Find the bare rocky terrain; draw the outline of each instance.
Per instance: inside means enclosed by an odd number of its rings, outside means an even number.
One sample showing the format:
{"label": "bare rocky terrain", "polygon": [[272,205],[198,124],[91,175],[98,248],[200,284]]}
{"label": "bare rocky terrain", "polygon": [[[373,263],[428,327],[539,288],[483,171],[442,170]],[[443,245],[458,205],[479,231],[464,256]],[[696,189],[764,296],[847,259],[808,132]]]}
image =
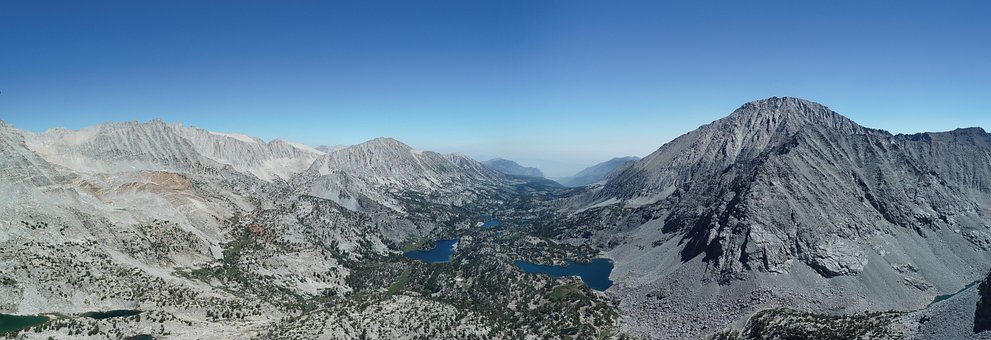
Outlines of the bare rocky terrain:
{"label": "bare rocky terrain", "polygon": [[[500,173],[464,155],[421,151],[393,139],[379,138],[353,146],[316,149],[286,141],[271,141],[158,121],[109,123],[76,131],[55,129],[35,135],[0,122],[0,291],[0,314],[47,316],[51,321],[2,335],[11,338],[124,338],[137,335],[181,339],[256,338],[657,338],[987,338],[988,274],[991,268],[991,137],[980,128],[904,135],[863,127],[822,105],[795,98],[771,98],[745,104],[730,115],[677,138],[643,159],[623,163],[587,188],[563,188],[548,181]],[[575,278],[523,273],[513,265],[516,260],[555,264],[611,258],[615,285],[599,293]],[[430,248],[437,239],[459,239],[450,262],[430,264],[405,257],[404,251]],[[138,315],[93,319],[87,312],[137,309]],[[491,214],[503,223],[496,231],[481,227]]]}
{"label": "bare rocky terrain", "polygon": [[[513,259],[563,259],[594,251],[534,238],[514,219],[505,219],[505,234],[498,238],[478,227],[482,214],[497,211],[522,216],[547,192],[543,185],[504,176],[465,156],[416,150],[398,141],[382,138],[349,147],[320,150],[289,142],[265,142],[242,135],[210,132],[192,127],[155,121],[105,124],[77,131],[57,129],[38,134],[27,133],[0,122],[0,193],[5,198],[0,204],[0,314],[45,315],[50,322],[2,335],[11,338],[122,338],[141,335],[181,339],[260,338],[533,338],[563,332],[577,336],[597,336],[615,331],[619,318],[614,301],[571,280],[524,273],[513,268]],[[403,251],[427,246],[429,239],[460,237],[459,252],[450,264],[430,265],[403,257]],[[95,320],[86,313],[136,309],[138,314]]]}
{"label": "bare rocky terrain", "polygon": [[620,283],[610,291],[621,299],[625,328],[635,335],[651,338],[698,338],[743,321],[761,309],[785,307],[819,313],[851,313],[867,311],[914,310],[926,307],[936,296],[953,292],[987,274],[991,264],[988,245],[991,235],[987,170],[991,160],[990,135],[977,128],[913,135],[897,135],[861,126],[819,104],[795,98],[772,98],[745,104],[729,116],[681,136],[641,160],[614,173],[608,181],[562,199],[559,210],[569,212],[569,218],[543,227],[545,234],[568,240],[590,240],[617,263],[612,277]]}

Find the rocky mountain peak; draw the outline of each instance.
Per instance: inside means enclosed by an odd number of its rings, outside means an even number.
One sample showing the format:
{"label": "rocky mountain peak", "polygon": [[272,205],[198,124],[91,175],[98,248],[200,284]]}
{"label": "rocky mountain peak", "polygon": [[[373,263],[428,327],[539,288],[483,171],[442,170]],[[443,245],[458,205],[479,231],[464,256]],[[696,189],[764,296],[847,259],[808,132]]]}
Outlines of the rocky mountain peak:
{"label": "rocky mountain peak", "polygon": [[855,133],[862,132],[864,128],[847,118],[818,103],[803,99],[791,97],[773,97],[745,103],[724,120],[733,122],[739,127],[745,128],[750,130],[757,129],[774,132],[781,131],[792,133],[804,127],[813,126],[837,129],[844,133]]}
{"label": "rocky mountain peak", "polygon": [[5,138],[10,138],[11,135],[16,133],[17,131],[14,127],[8,124],[2,120],[0,120],[0,137]]}
{"label": "rocky mountain peak", "polygon": [[404,143],[392,138],[386,137],[378,137],[376,138],[354,146],[352,147],[365,148],[384,148],[400,150],[412,150],[412,147]]}
{"label": "rocky mountain peak", "polygon": [[347,147],[325,154],[316,161],[313,167],[325,174],[332,169],[348,169],[355,170],[364,169],[356,172],[362,173],[367,171],[378,172],[382,175],[388,177],[392,175],[400,169],[422,171],[438,166],[437,162],[444,163],[442,155],[433,152],[416,150],[410,146],[393,138],[380,137],[365,142]]}
{"label": "rocky mountain peak", "polygon": [[983,135],[987,133],[983,128],[979,127],[970,127],[966,128],[958,128],[953,130],[952,132],[959,135],[968,134]]}
{"label": "rocky mountain peak", "polygon": [[400,195],[413,192],[442,195],[445,204],[460,204],[480,190],[498,185],[503,178],[470,158],[457,155],[443,155],[435,152],[415,150],[410,146],[391,138],[378,138],[325,154],[316,159],[307,171],[293,180],[309,188],[308,195],[329,199],[349,209],[358,210],[365,204],[359,201],[373,202],[399,212],[405,211]]}
{"label": "rocky mountain peak", "polygon": [[745,164],[758,158],[775,148],[791,141],[801,131],[832,135],[885,134],[877,130],[867,129],[820,104],[803,99],[788,97],[773,97],[746,103],[727,116],[679,137],[663,146],[651,154],[619,172],[612,174],[604,189],[595,195],[595,200],[600,201],[614,198],[632,200],[638,204],[650,204],[662,199],[684,184],[697,182],[722,171],[733,165]]}
{"label": "rocky mountain peak", "polygon": [[302,144],[277,140],[267,143],[258,138],[241,134],[215,132],[179,123],[167,123],[160,119],[154,119],[146,122],[132,121],[107,123],[76,130],[54,128],[40,134],[28,135],[27,145],[33,151],[50,162],[76,171],[117,173],[147,170],[162,171],[176,171],[212,174],[228,164],[241,173],[249,173],[265,181],[271,181],[277,178],[285,179],[308,168],[322,152]]}
{"label": "rocky mountain peak", "polygon": [[825,106],[814,101],[793,97],[777,97],[776,96],[763,99],[755,100],[744,104],[732,114],[735,114],[743,110],[752,109],[770,111],[782,110],[801,111],[819,111],[830,110]]}
{"label": "rocky mountain peak", "polygon": [[[25,144],[25,136],[23,132],[0,120],[0,192],[5,198],[3,203],[13,204],[22,189],[37,186],[46,186],[58,182],[59,175],[51,164],[29,150]],[[7,207],[5,204],[0,204],[0,210]],[[18,187],[18,190],[10,190],[10,187]]]}

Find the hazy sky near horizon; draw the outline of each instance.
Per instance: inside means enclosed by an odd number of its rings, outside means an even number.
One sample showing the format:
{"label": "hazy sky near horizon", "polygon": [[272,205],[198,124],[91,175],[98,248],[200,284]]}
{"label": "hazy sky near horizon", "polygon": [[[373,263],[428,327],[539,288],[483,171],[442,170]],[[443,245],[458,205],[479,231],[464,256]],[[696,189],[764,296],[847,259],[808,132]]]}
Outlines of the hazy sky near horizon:
{"label": "hazy sky near horizon", "polygon": [[478,158],[503,157],[539,167],[554,178],[616,156],[646,155],[674,137],[726,115],[745,102],[773,96],[796,96],[820,102],[864,125],[897,133],[942,130],[971,126],[991,128],[991,4],[986,1],[842,1],[825,3],[804,1],[369,1],[11,1],[0,3],[0,118],[22,129],[40,131],[53,127],[79,128],[107,121],[163,119],[217,131],[242,133],[268,139],[280,138],[314,145],[355,144],[381,135],[396,138],[420,149],[465,153]]}

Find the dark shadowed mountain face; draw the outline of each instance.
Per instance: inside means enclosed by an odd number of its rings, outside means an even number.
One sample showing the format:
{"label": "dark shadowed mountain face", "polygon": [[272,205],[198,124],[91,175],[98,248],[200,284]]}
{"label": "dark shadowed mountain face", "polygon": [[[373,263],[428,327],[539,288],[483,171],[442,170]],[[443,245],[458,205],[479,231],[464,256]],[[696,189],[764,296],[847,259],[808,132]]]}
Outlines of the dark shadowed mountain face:
{"label": "dark shadowed mountain face", "polygon": [[[988,135],[982,131],[927,134],[920,136],[893,136],[883,131],[865,128],[817,103],[794,98],[773,98],[746,104],[728,116],[675,139],[647,157],[613,174],[600,191],[595,192],[593,203],[614,200],[628,208],[655,207],[654,216],[663,219],[663,233],[681,235],[681,259],[684,263],[700,255],[726,277],[745,270],[780,271],[792,260],[801,261],[827,277],[861,272],[867,264],[867,239],[905,229],[920,235],[960,227],[958,219],[988,215],[971,198],[973,194],[985,199],[989,170]],[[972,245],[986,247],[988,236],[985,230],[963,228],[979,234]],[[982,165],[966,164],[968,159],[984,161]]]}
{"label": "dark shadowed mountain face", "polygon": [[[585,238],[605,249],[616,265],[612,278],[618,283],[614,293],[623,296],[632,333],[651,334],[657,329],[676,330],[668,338],[697,338],[723,318],[736,320],[756,311],[754,305],[737,301],[769,301],[768,306],[800,306],[810,311],[912,309],[924,307],[936,296],[950,293],[986,274],[991,264],[991,191],[991,136],[978,128],[913,135],[894,135],[882,130],[866,128],[817,103],[795,98],[771,98],[745,104],[728,116],[679,137],[644,158],[611,173],[602,185],[591,186],[559,202],[572,211],[567,219],[545,226],[543,232],[564,239]],[[703,305],[723,311],[721,315],[699,313],[689,306]]]}
{"label": "dark shadowed mountain face", "polygon": [[980,284],[978,292],[980,297],[975,312],[974,333],[978,333],[986,331],[991,331],[991,273],[989,273],[988,277]]}
{"label": "dark shadowed mountain face", "polygon": [[481,163],[487,167],[504,174],[518,176],[542,178],[544,177],[543,173],[538,168],[532,167],[525,167],[513,161],[499,158],[495,158]]}
{"label": "dark shadowed mountain face", "polygon": [[589,167],[572,176],[564,178],[559,181],[563,185],[571,187],[579,187],[589,185],[598,182],[617,169],[630,164],[639,159],[639,157],[632,156],[628,157],[617,157],[609,160]]}

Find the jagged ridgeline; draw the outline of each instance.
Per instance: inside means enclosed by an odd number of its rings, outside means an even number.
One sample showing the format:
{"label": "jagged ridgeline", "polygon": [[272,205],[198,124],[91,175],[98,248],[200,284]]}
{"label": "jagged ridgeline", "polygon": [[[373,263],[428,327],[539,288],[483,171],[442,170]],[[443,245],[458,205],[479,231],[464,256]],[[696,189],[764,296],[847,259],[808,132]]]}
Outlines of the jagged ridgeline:
{"label": "jagged ridgeline", "polygon": [[[553,195],[545,183],[500,174],[463,155],[419,151],[393,139],[381,138],[349,147],[315,149],[286,141],[266,142],[240,134],[220,133],[155,120],[147,123],[110,123],[75,131],[56,129],[37,134],[21,131],[0,122],[0,220],[0,308],[3,336],[71,338],[75,337],[274,338],[517,338],[553,335],[596,337],[615,333],[619,318],[615,302],[575,280],[528,274],[514,268],[513,260],[549,261],[588,258],[594,249],[557,244],[532,236],[520,221]],[[440,238],[459,238],[457,255],[446,265],[430,265],[403,257],[404,252]],[[478,226],[485,214],[506,216],[499,236]]]}
{"label": "jagged ridgeline", "polygon": [[[463,155],[421,151],[393,139],[380,138],[352,146],[314,148],[286,141],[271,141],[158,121],[109,123],[79,130],[55,129],[35,134],[0,124],[0,314],[18,324],[0,329],[11,337],[44,338],[100,337],[249,338],[661,338],[896,338],[985,337],[987,284],[979,284],[991,267],[991,136],[978,128],[901,136],[863,127],[820,104],[794,98],[771,98],[745,104],[728,116],[674,139],[643,159],[617,158],[585,171],[565,188],[528,169],[503,162],[484,164]],[[612,285],[589,287],[578,277],[558,277],[521,271],[513,263],[533,263],[535,268],[589,261],[608,257]],[[407,251],[429,250],[437,240],[451,240],[451,258],[431,264],[404,256]]]}
{"label": "jagged ridgeline", "polygon": [[[908,310],[925,307],[936,296],[953,292],[974,281],[991,266],[991,209],[991,136],[977,127],[946,132],[899,135],[861,126],[822,105],[797,98],[771,98],[745,104],[729,115],[677,138],[646,157],[613,173],[601,186],[593,186],[562,201],[562,208],[573,211],[568,218],[540,227],[543,234],[563,239],[576,238],[589,239],[616,261],[615,281],[622,282],[616,292],[626,304],[627,323],[641,335],[674,328],[672,338],[697,336],[766,307],[784,306],[814,311]],[[701,303],[720,312],[694,308]]]}

